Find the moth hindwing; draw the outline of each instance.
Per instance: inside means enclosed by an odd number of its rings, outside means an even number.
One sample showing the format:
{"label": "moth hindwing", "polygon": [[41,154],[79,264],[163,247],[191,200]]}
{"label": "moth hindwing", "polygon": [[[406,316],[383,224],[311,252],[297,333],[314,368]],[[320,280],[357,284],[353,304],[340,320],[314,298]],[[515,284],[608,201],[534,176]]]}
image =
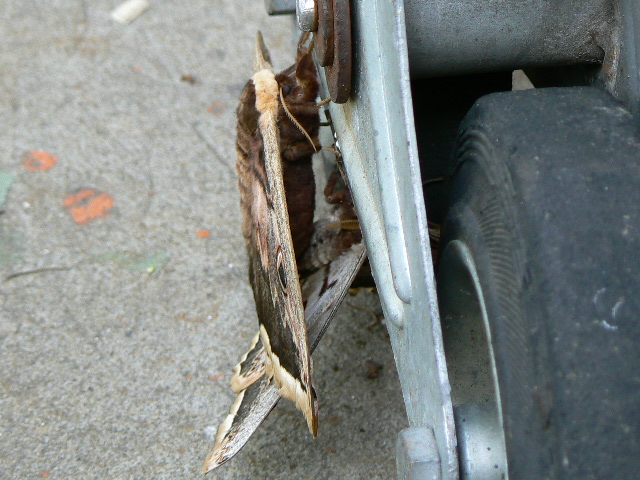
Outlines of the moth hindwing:
{"label": "moth hindwing", "polygon": [[[259,373],[255,371],[251,382],[246,383],[247,387],[240,391],[225,420],[218,428],[215,445],[206,459],[202,470],[206,473],[227,462],[241,449],[275,406],[280,398],[277,387],[268,381],[263,368]],[[305,314],[311,351],[315,349],[353,280],[366,258],[365,244],[361,241],[354,244],[323,268],[315,272],[303,280],[302,290],[306,301]],[[256,343],[252,342],[249,354],[242,359],[241,365],[251,364],[250,358],[262,355],[261,343],[258,338]],[[242,369],[239,365],[236,375],[240,373]]]}

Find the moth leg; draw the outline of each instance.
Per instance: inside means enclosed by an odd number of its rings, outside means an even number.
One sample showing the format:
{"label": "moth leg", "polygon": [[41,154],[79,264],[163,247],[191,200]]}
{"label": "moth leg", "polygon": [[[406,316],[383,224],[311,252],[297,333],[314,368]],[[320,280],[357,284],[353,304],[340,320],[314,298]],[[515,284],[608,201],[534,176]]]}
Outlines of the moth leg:
{"label": "moth leg", "polygon": [[360,225],[358,219],[341,219],[341,220],[334,222],[328,224],[323,227],[326,229],[349,230],[360,230]]}
{"label": "moth leg", "polygon": [[320,107],[327,104],[331,101],[331,97],[328,97],[324,99],[317,103],[316,104],[317,107]]}
{"label": "moth leg", "polygon": [[349,204],[353,202],[348,187],[342,182],[342,177],[339,171],[333,171],[330,175],[324,190],[324,194],[326,199],[329,204]]}
{"label": "moth leg", "polygon": [[[298,41],[298,46],[297,46],[299,50],[304,47],[304,45],[310,37],[311,33],[309,32],[303,31],[300,36],[299,40]],[[310,52],[312,51],[314,44],[314,40],[312,36],[311,39],[307,48],[307,51]]]}
{"label": "moth leg", "polygon": [[281,151],[283,160],[289,162],[294,162],[301,158],[304,158],[303,154],[309,151],[309,143],[305,138],[305,140],[293,143],[288,144],[283,147]]}

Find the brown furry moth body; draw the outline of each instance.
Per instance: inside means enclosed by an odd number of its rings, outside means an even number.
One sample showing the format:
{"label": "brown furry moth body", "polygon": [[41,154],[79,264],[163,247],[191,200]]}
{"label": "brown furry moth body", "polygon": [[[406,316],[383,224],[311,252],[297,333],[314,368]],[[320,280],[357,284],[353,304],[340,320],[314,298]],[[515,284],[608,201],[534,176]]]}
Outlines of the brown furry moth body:
{"label": "brown furry moth body", "polygon": [[[310,352],[315,348],[366,256],[360,232],[341,230],[339,226],[346,216],[355,216],[351,205],[336,205],[326,219],[313,223],[315,191],[311,157],[318,149],[319,108],[316,102],[318,83],[310,49],[303,47],[306,37],[301,38],[295,64],[277,75],[271,71],[270,60],[260,34],[258,34],[253,76],[245,86],[237,112],[237,167],[241,197],[242,229],[249,259],[249,278],[253,291],[260,328],[247,353],[234,369],[231,387],[238,395],[227,417],[218,430],[214,447],[202,466],[205,473],[226,462],[238,452],[276,404],[280,396],[291,399],[304,414],[311,432],[316,436],[318,405],[313,383]],[[304,268],[304,277],[299,280],[298,265]],[[335,231],[328,234],[327,227]]]}

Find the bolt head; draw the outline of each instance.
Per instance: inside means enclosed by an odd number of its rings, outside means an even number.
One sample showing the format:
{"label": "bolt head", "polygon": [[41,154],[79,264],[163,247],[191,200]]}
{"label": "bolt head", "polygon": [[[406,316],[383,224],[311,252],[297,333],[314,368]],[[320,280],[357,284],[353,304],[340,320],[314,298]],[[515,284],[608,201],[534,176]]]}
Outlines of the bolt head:
{"label": "bolt head", "polygon": [[313,32],[317,30],[318,24],[317,0],[296,0],[296,13],[299,27],[302,31]]}

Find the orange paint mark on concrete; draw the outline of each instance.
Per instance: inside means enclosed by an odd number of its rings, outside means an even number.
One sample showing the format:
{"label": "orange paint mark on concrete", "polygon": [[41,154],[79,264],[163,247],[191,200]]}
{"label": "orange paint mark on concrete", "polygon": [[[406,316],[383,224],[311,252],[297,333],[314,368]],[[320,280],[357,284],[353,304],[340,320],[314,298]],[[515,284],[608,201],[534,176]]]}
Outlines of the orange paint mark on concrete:
{"label": "orange paint mark on concrete", "polygon": [[202,229],[198,231],[197,230],[196,235],[200,238],[205,238],[209,237],[211,233],[210,230],[206,229]]}
{"label": "orange paint mark on concrete", "polygon": [[209,380],[213,381],[223,377],[225,375],[221,373],[218,374],[209,376]]}
{"label": "orange paint mark on concrete", "polygon": [[85,225],[96,219],[108,217],[110,209],[114,206],[114,198],[108,193],[86,188],[69,194],[65,198],[63,202],[63,207],[66,208],[75,223],[79,225]]}
{"label": "orange paint mark on concrete", "polygon": [[31,172],[40,171],[45,171],[51,169],[55,164],[58,159],[58,157],[47,151],[41,150],[33,150],[25,153],[22,158],[21,163],[22,167]]}
{"label": "orange paint mark on concrete", "polygon": [[95,195],[95,191],[91,189],[81,189],[73,193],[67,195],[64,200],[63,205],[66,208],[80,203],[93,195]]}

